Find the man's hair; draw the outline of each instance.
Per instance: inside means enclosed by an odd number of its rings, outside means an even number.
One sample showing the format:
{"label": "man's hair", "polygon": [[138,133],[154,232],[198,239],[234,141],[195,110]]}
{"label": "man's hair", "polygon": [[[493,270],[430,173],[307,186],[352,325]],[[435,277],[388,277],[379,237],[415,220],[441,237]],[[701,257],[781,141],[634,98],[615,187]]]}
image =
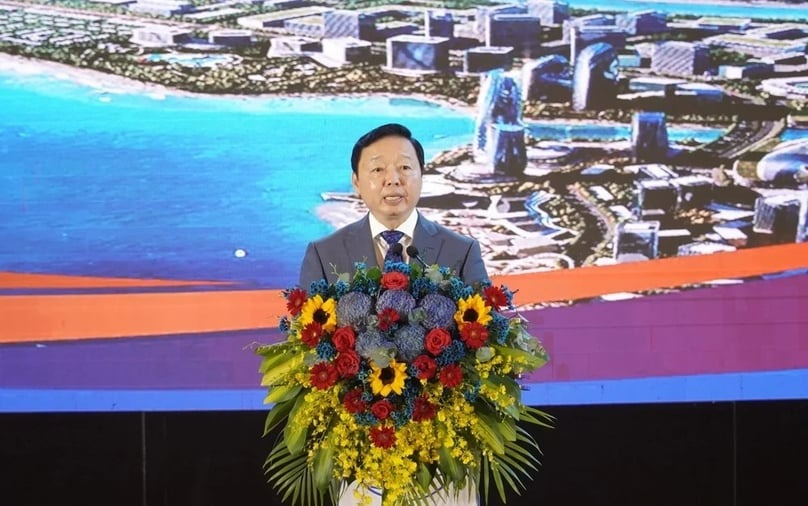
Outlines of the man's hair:
{"label": "man's hair", "polygon": [[394,123],[388,123],[375,128],[360,137],[356,142],[352,150],[351,161],[352,170],[354,174],[358,174],[358,165],[362,150],[377,141],[385,137],[394,136],[405,138],[410,141],[415,150],[421,170],[425,167],[424,150],[419,141],[413,137],[409,129],[400,124]]}

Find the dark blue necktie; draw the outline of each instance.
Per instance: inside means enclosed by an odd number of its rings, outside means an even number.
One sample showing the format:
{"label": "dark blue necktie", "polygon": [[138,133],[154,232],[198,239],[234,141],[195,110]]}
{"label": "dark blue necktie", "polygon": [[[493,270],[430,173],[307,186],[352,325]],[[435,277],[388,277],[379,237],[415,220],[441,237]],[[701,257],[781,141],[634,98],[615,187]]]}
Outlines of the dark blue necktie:
{"label": "dark blue necktie", "polygon": [[388,249],[384,258],[385,262],[389,261],[394,262],[402,262],[403,258],[401,254],[396,254],[393,250],[392,246],[398,243],[404,235],[403,232],[396,230],[386,230],[380,233],[381,235],[388,245]]}

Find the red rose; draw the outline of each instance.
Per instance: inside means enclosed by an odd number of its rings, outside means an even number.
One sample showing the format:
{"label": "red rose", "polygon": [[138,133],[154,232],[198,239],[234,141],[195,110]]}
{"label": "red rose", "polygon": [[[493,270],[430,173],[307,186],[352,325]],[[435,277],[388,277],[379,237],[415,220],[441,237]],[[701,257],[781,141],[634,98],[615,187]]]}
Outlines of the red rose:
{"label": "red rose", "polygon": [[436,415],[437,411],[437,407],[431,403],[426,398],[420,397],[415,399],[412,418],[415,422],[432,420]]}
{"label": "red rose", "polygon": [[321,324],[316,322],[312,322],[303,328],[301,334],[301,339],[303,343],[310,347],[315,347],[319,344],[320,340],[323,335],[323,329]]}
{"label": "red rose", "polygon": [[326,389],[335,384],[338,379],[338,373],[336,368],[332,363],[326,362],[319,362],[313,366],[310,373],[310,379],[313,386],[318,389]]}
{"label": "red rose", "polygon": [[430,379],[435,375],[437,368],[437,364],[434,359],[424,354],[425,355],[420,355],[413,361],[413,365],[418,371],[417,375],[418,379]]}
{"label": "red rose", "polygon": [[402,290],[407,289],[409,282],[408,276],[400,272],[395,271],[393,272],[388,272],[383,275],[381,279],[381,284],[385,289],[392,290]]}
{"label": "red rose", "polygon": [[360,364],[360,359],[354,350],[347,350],[339,353],[335,361],[336,369],[341,377],[345,378],[349,378],[354,376],[358,373]]}
{"label": "red rose", "polygon": [[351,326],[337,328],[332,337],[332,341],[337,351],[343,352],[349,350],[353,350],[355,346],[356,334]]}
{"label": "red rose", "polygon": [[378,401],[371,405],[371,412],[376,418],[380,420],[384,420],[388,418],[392,412],[394,408],[393,404],[387,399],[383,399]]}
{"label": "red rose", "polygon": [[485,326],[477,322],[470,322],[463,326],[460,332],[462,341],[471,349],[476,349],[482,347],[488,339],[488,331]]}
{"label": "red rose", "polygon": [[425,337],[425,348],[431,353],[436,356],[451,343],[451,335],[445,329],[437,328],[429,331]]}
{"label": "red rose", "polygon": [[352,414],[360,413],[365,411],[367,407],[366,403],[362,399],[363,392],[362,389],[355,389],[346,393],[346,394],[343,400],[343,404],[347,411]]}
{"label": "red rose", "polygon": [[372,441],[375,446],[386,449],[391,447],[396,443],[395,430],[391,427],[374,427],[370,429],[370,436]]}
{"label": "red rose", "polygon": [[395,309],[391,308],[384,308],[378,315],[378,327],[381,331],[385,331],[392,327],[395,323],[399,321],[400,317],[398,313]]}
{"label": "red rose", "polygon": [[444,367],[439,374],[439,380],[442,385],[448,388],[453,388],[461,384],[463,379],[462,368],[457,364],[451,364]]}

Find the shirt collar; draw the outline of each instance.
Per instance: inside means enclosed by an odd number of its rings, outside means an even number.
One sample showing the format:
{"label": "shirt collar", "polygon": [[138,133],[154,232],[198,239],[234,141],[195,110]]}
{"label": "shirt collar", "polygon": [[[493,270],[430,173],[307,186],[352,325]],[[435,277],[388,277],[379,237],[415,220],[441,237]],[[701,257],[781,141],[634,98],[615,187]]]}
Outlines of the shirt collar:
{"label": "shirt collar", "polygon": [[[414,234],[414,230],[418,219],[418,214],[417,210],[413,210],[409,217],[395,229],[404,233],[407,238],[412,239]],[[369,213],[369,220],[372,237],[377,238],[381,232],[389,229],[374,217],[372,213]]]}

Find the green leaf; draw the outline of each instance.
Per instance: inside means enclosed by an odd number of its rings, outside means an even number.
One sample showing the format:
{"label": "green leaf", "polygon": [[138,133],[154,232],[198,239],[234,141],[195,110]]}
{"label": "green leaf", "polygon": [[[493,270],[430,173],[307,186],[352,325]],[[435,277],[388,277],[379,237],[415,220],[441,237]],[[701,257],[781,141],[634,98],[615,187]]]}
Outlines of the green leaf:
{"label": "green leaf", "polygon": [[308,422],[300,419],[301,408],[305,403],[303,394],[295,398],[295,403],[289,415],[288,421],[283,433],[285,443],[290,453],[295,454],[302,451],[305,445],[308,428]]}
{"label": "green leaf", "polygon": [[442,472],[456,485],[462,485],[465,475],[464,469],[454,456],[451,454],[451,450],[442,445],[438,451],[439,457],[439,466]]}
{"label": "green leaf", "polygon": [[264,400],[264,404],[269,404],[283,402],[290,400],[299,394],[303,387],[299,385],[277,385],[269,388],[268,394]]}
{"label": "green leaf", "polygon": [[304,353],[291,353],[282,356],[264,359],[270,362],[266,365],[266,371],[262,377],[261,386],[269,386],[275,384],[279,380],[292,371],[304,365]]}
{"label": "green leaf", "polygon": [[479,409],[476,411],[477,417],[476,424],[480,432],[481,438],[484,444],[490,448],[494,452],[501,455],[505,450],[505,440],[498,428],[499,426],[498,421],[494,416]]}
{"label": "green leaf", "polygon": [[419,463],[416,473],[415,477],[422,490],[425,492],[427,492],[432,481],[432,474],[429,469],[427,465],[423,463]]}
{"label": "green leaf", "polygon": [[320,492],[324,493],[328,490],[331,483],[334,459],[334,445],[327,441],[316,451],[313,462],[313,474],[314,484]]}
{"label": "green leaf", "polygon": [[287,418],[295,403],[290,400],[285,402],[277,403],[271,408],[267,415],[264,430],[264,436],[266,435]]}

